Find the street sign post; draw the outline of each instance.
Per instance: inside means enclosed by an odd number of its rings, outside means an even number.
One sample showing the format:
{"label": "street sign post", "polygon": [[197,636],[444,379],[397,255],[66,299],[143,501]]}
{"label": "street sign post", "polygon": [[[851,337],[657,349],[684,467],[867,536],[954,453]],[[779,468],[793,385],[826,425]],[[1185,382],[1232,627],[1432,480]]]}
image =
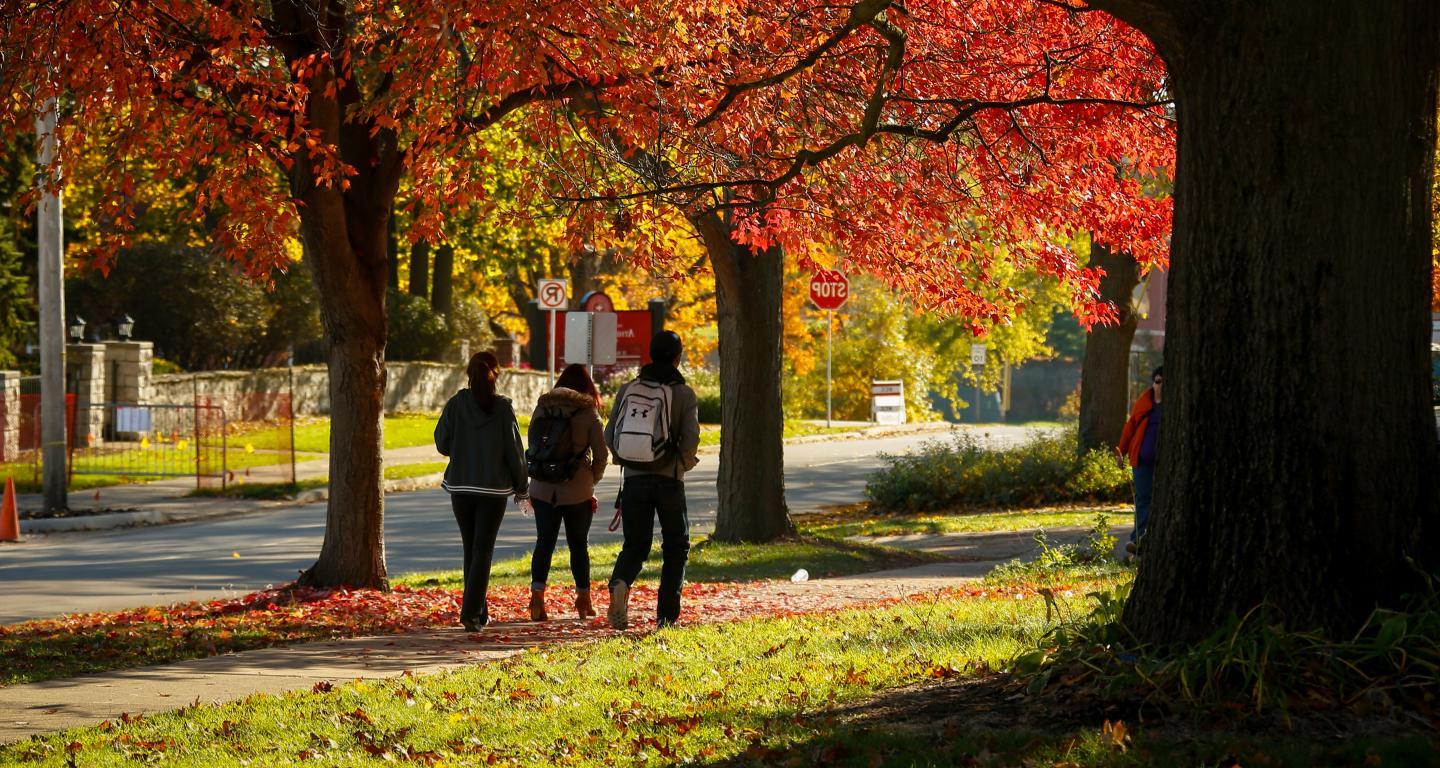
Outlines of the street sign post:
{"label": "street sign post", "polygon": [[567,363],[582,363],[588,367],[592,376],[595,365],[614,365],[617,359],[617,315],[613,312],[568,312],[566,316],[564,358]]}
{"label": "street sign post", "polygon": [[[970,349],[970,362],[972,367],[977,366],[983,367],[987,362],[987,355],[988,349],[986,344],[982,343],[972,343]],[[976,422],[980,422],[980,403],[981,395],[979,374],[977,372],[976,377],[976,399],[974,405],[974,413]]]}
{"label": "street sign post", "polygon": [[827,312],[827,359],[826,378],[827,428],[832,425],[832,371],[833,349],[833,319],[834,311],[842,307],[848,298],[849,290],[848,278],[838,270],[822,270],[812,276],[809,287],[811,301],[819,308]]}
{"label": "street sign post", "polygon": [[537,304],[540,309],[549,312],[549,341],[546,351],[550,387],[554,388],[555,374],[555,359],[556,355],[555,344],[556,312],[566,309],[568,302],[568,281],[563,279],[547,279],[537,280]]}
{"label": "street sign post", "polygon": [[905,410],[903,380],[874,380],[872,384],[872,421],[878,424],[905,424]]}

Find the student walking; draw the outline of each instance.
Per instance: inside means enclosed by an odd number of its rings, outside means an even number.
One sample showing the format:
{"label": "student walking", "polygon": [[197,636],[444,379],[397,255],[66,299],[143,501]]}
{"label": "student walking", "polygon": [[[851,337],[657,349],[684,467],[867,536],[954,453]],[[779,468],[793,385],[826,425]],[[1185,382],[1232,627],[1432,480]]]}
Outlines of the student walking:
{"label": "student walking", "polygon": [[449,492],[463,547],[464,592],[460,614],[460,623],[467,631],[475,631],[489,622],[486,598],[495,542],[505,509],[507,497],[514,493],[518,503],[526,499],[528,484],[523,447],[511,401],[494,390],[500,366],[492,353],[482,352],[473,355],[467,366],[469,387],[452,396],[445,406],[434,433],[436,451],[450,458],[441,487]]}
{"label": "student walking", "polygon": [[531,600],[529,608],[532,621],[544,621],[548,619],[544,597],[553,554],[562,523],[569,551],[570,567],[576,590],[575,609],[581,619],[594,616],[590,591],[590,560],[588,550],[588,533],[597,505],[593,490],[604,474],[608,455],[598,410],[601,404],[599,392],[583,364],[571,364],[562,371],[555,388],[540,397],[530,422],[529,449],[526,454],[537,535],[531,566]]}
{"label": "student walking", "polygon": [[1132,468],[1135,510],[1135,523],[1125,551],[1135,554],[1146,529],[1153,498],[1155,467],[1158,457],[1158,439],[1162,418],[1163,365],[1152,372],[1152,385],[1138,399],[1123,429],[1117,451],[1127,458]]}
{"label": "student walking", "polygon": [[683,475],[698,463],[699,428],[696,396],[676,367],[682,352],[681,338],[670,330],[654,336],[649,351],[652,362],[641,369],[639,376],[618,391],[604,435],[616,463],[624,467],[620,503],[624,542],[609,583],[610,603],[607,618],[611,626],[619,630],[628,627],[628,599],[630,588],[651,552],[654,521],[659,518],[662,536],[662,568],[657,604],[657,626],[663,627],[678,621],[684,573],[690,545]]}

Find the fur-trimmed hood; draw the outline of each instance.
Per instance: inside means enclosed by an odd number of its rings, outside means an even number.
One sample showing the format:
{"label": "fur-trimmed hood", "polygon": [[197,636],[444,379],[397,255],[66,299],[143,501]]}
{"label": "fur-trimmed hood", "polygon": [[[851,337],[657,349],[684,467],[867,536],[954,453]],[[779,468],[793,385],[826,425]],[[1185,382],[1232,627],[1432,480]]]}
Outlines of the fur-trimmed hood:
{"label": "fur-trimmed hood", "polygon": [[555,407],[596,410],[595,402],[589,395],[564,387],[557,387],[539,397],[537,407]]}

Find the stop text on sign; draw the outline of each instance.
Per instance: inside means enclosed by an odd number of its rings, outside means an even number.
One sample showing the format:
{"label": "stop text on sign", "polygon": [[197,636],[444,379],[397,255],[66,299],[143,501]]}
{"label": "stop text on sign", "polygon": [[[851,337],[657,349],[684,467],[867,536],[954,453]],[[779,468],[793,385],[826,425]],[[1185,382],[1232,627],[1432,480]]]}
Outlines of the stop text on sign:
{"label": "stop text on sign", "polygon": [[848,280],[843,273],[835,270],[822,270],[812,276],[809,286],[810,297],[812,301],[818,308],[826,310],[835,310],[843,306],[848,298],[849,290]]}

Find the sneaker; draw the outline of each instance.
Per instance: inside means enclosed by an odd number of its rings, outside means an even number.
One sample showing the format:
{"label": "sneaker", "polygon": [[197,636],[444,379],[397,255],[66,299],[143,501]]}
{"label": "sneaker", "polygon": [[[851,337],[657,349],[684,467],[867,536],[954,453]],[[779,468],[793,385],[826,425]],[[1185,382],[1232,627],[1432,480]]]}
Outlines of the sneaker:
{"label": "sneaker", "polygon": [[610,602],[607,614],[608,623],[613,629],[622,630],[628,628],[628,598],[629,586],[622,581],[612,585],[610,592]]}

